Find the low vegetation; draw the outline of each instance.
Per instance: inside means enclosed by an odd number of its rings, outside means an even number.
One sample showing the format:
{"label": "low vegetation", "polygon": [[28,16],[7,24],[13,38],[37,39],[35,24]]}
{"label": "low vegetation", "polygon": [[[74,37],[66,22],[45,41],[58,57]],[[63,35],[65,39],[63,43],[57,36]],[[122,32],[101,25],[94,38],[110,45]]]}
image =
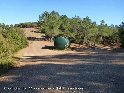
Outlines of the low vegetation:
{"label": "low vegetation", "polygon": [[27,41],[27,38],[25,37],[23,32],[20,28],[12,27],[2,24],[0,24],[0,74],[15,66],[14,60],[13,57],[14,53],[23,48],[26,47],[27,43],[28,45]]}

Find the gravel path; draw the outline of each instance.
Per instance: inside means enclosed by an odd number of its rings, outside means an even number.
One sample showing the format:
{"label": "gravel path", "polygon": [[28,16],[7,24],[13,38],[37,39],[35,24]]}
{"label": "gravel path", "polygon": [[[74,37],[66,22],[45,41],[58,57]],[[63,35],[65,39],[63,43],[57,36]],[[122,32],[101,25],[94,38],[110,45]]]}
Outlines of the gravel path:
{"label": "gravel path", "polygon": [[27,48],[23,49],[16,54],[19,58],[19,63],[20,63],[17,68],[11,70],[6,74],[0,77],[0,93],[124,93],[124,53],[122,52],[113,53],[105,51],[104,52],[96,49],[97,50],[88,50],[91,52],[81,51],[78,52],[74,51],[64,51],[50,50],[43,47],[48,46],[53,46],[53,42],[42,41],[41,35],[38,33],[31,32],[32,29],[27,29],[26,32],[27,37],[33,37],[33,39],[30,38],[29,45]]}

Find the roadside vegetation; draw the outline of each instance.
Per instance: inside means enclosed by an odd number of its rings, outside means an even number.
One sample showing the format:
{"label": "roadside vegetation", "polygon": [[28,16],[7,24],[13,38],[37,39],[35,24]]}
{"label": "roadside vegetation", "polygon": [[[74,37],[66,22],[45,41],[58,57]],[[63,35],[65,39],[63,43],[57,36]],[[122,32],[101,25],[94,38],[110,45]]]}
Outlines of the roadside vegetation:
{"label": "roadside vegetation", "polygon": [[39,32],[44,33],[47,40],[51,41],[55,38],[53,37],[61,36],[68,37],[71,42],[71,43],[75,43],[79,45],[85,45],[89,47],[96,47],[96,45],[112,46],[116,46],[117,48],[122,47],[124,47],[124,22],[123,22],[119,25],[110,25],[110,26],[103,20],[100,21],[100,24],[96,24],[96,22],[91,20],[87,15],[85,18],[81,18],[78,16],[72,17],[74,18],[69,18],[69,17],[65,15],[61,15],[57,12],[55,11],[49,12],[45,11],[45,12],[40,15],[39,14],[39,18],[38,22],[29,22],[12,25],[10,25],[0,24],[0,74],[11,68],[12,68],[16,65],[15,64],[13,57],[14,53],[27,46],[28,43],[23,31],[21,28],[38,28],[39,30]]}
{"label": "roadside vegetation", "polygon": [[6,71],[12,68],[16,65],[13,58],[14,54],[14,53],[23,48],[27,46],[28,42],[27,43],[27,39],[24,35],[23,31],[19,28],[13,27],[14,26],[9,26],[4,24],[0,24],[0,75]]}
{"label": "roadside vegetation", "polygon": [[84,44],[88,46],[93,46],[103,44],[101,45],[110,46],[118,46],[116,47],[124,46],[124,24],[123,21],[121,25],[113,25],[113,24],[109,26],[103,19],[102,21],[101,19],[100,24],[96,24],[96,22],[91,20],[87,15],[85,18],[81,18],[78,16],[76,16],[72,18],[70,18],[65,15],[61,15],[57,12],[55,11],[49,12],[45,11],[44,13],[39,16],[38,27],[40,28],[40,32],[45,33],[46,36],[48,40],[52,41],[55,36],[63,36],[68,37],[71,41],[72,43],[76,43],[80,45]]}

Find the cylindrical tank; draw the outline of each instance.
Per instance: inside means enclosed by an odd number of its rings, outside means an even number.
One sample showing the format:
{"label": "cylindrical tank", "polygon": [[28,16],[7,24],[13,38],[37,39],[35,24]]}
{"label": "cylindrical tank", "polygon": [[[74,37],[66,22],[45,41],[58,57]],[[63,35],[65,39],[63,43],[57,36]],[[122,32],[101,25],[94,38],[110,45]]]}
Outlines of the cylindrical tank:
{"label": "cylindrical tank", "polygon": [[54,40],[54,47],[57,49],[63,50],[69,47],[70,45],[70,43],[69,39],[61,36],[60,37],[56,37]]}

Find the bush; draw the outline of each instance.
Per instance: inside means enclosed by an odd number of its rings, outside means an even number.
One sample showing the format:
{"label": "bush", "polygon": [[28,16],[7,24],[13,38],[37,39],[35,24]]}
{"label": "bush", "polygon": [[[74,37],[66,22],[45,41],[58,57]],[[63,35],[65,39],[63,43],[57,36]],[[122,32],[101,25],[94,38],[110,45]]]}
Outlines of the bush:
{"label": "bush", "polygon": [[13,47],[12,45],[14,45],[14,49],[13,49],[13,52],[16,52],[21,49],[23,48],[26,47],[28,42],[27,42],[27,38],[24,36],[24,33],[23,30],[21,30],[20,28],[11,28],[9,29],[8,33],[7,33],[8,41],[9,43],[13,44],[11,45]]}
{"label": "bush", "polygon": [[14,67],[15,67],[16,64],[15,63],[13,59],[9,57],[10,58],[7,57],[3,57],[5,58],[0,59],[0,75],[5,72]]}
{"label": "bush", "polygon": [[3,27],[5,28],[0,28],[0,73],[2,73],[14,67],[15,65],[15,63],[13,57],[14,53],[23,48],[27,46],[28,42],[27,43],[27,39],[24,34],[24,32],[19,28],[11,27],[7,28],[9,27]]}

